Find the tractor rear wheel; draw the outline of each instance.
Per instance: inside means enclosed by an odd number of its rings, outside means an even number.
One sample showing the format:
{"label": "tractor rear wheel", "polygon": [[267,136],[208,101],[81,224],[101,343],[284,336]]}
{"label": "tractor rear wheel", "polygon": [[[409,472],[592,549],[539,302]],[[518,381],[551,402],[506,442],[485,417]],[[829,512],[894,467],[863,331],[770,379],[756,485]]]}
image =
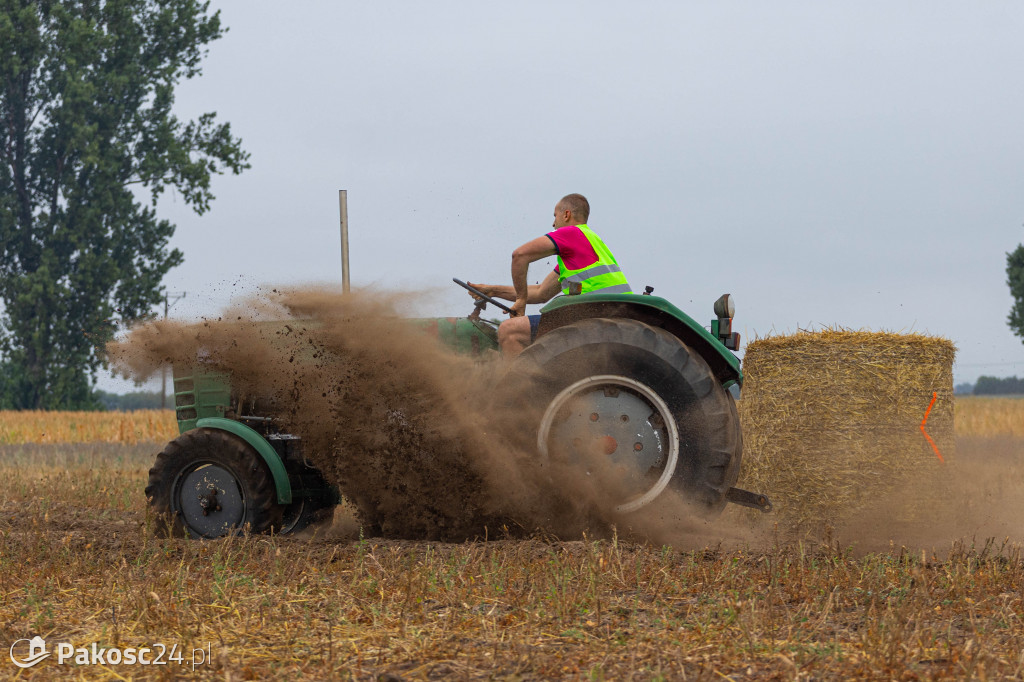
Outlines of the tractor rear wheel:
{"label": "tractor rear wheel", "polygon": [[285,507],[280,531],[281,535],[297,533],[310,528],[316,529],[326,527],[333,523],[335,507],[318,505],[308,498],[300,498]]}
{"label": "tractor rear wheel", "polygon": [[742,450],[742,437],[734,401],[699,355],[669,332],[634,320],[594,318],[558,328],[537,339],[518,359],[512,373],[521,382],[517,406],[534,410],[531,421],[542,461],[581,465],[586,474],[602,477],[616,512],[632,512],[654,501],[666,488],[678,491],[708,514],[718,514],[726,503],[725,493],[738,479]]}
{"label": "tractor rear wheel", "polygon": [[197,429],[184,433],[165,447],[150,470],[146,494],[161,524],[156,532],[177,537],[214,538],[237,533],[262,533],[280,529],[284,505],[277,503],[276,490],[270,470],[257,452],[240,438],[216,429]]}
{"label": "tractor rear wheel", "polygon": [[[281,535],[297,533],[307,529],[320,529],[330,526],[333,521],[336,506],[338,501],[331,493],[331,486],[319,471],[307,466],[299,472],[292,472],[293,501],[284,508],[280,531]],[[296,486],[301,488],[302,496],[296,494]],[[308,491],[316,491],[311,497]]]}

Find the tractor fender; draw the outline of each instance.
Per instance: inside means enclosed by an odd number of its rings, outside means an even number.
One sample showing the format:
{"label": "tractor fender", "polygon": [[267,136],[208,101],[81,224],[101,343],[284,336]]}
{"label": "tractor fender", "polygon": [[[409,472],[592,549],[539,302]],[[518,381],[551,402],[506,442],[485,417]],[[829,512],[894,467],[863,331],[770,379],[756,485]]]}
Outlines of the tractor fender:
{"label": "tractor fender", "polygon": [[618,318],[633,319],[657,328],[662,328],[672,334],[702,357],[709,365],[715,377],[726,387],[736,383],[742,385],[743,375],[740,366],[740,360],[705,328],[665,299],[651,295],[621,294],[603,294],[596,292],[581,295],[556,297],[541,310],[541,318],[538,330],[538,337],[560,327],[590,318]]}
{"label": "tractor fender", "polygon": [[281,458],[273,447],[265,438],[252,428],[240,422],[222,417],[209,417],[200,419],[196,423],[196,428],[205,428],[222,430],[237,436],[253,447],[260,456],[266,463],[272,475],[276,490],[278,504],[290,504],[292,500],[292,491],[287,472]]}

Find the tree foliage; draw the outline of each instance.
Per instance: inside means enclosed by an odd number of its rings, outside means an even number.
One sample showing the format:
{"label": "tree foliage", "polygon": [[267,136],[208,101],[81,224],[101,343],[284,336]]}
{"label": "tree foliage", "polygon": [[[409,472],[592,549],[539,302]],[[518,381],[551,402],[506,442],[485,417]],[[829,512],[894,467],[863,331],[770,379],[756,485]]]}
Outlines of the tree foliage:
{"label": "tree foliage", "polygon": [[1018,379],[1016,376],[1004,378],[1000,378],[988,376],[980,376],[973,390],[973,395],[1015,395],[1024,394],[1024,379]]}
{"label": "tree foliage", "polygon": [[1008,324],[1015,334],[1024,339],[1024,245],[1019,245],[1016,250],[1007,254],[1007,283],[1014,301],[1008,319]]}
{"label": "tree foliage", "polygon": [[159,391],[137,391],[124,394],[119,394],[96,390],[94,394],[99,409],[111,411],[129,411],[155,409],[163,408],[163,400]]}
{"label": "tree foliage", "polygon": [[4,307],[2,346],[9,406],[28,408],[87,407],[92,400],[90,384],[102,362],[102,346],[112,333],[114,316],[130,321],[145,315],[162,296],[162,277],[183,259],[181,252],[168,246],[175,226],[157,216],[157,197],[171,187],[200,215],[210,207],[212,175],[248,168],[248,157],[226,123],[217,123],[214,112],[183,122],[172,113],[175,85],[198,75],[207,44],[223,35],[219,13],[208,14],[208,2],[185,0],[0,0],[0,299]]}
{"label": "tree foliage", "polygon": [[962,382],[962,383],[954,385],[954,395],[968,395],[974,392],[975,385],[969,382]]}

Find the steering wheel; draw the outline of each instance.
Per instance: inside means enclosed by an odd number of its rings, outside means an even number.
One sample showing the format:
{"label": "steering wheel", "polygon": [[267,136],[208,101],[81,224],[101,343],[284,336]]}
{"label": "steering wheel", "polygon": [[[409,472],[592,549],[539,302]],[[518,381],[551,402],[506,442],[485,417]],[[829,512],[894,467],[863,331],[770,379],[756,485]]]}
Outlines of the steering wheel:
{"label": "steering wheel", "polygon": [[454,277],[452,281],[469,291],[479,298],[476,305],[475,315],[479,316],[479,312],[485,307],[486,303],[490,303],[507,313],[512,313],[511,309],[502,303],[491,297],[483,293],[474,287]]}

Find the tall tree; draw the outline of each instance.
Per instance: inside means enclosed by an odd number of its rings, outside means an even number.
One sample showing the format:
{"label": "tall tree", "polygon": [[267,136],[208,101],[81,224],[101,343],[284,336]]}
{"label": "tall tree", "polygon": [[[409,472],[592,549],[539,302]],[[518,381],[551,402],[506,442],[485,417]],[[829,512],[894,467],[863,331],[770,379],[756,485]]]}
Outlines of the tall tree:
{"label": "tall tree", "polygon": [[1014,301],[1008,319],[1008,325],[1014,333],[1024,339],[1024,245],[1019,245],[1014,251],[1007,254],[1007,283]]}
{"label": "tall tree", "polygon": [[168,247],[175,226],[157,216],[157,198],[171,187],[200,215],[209,209],[211,176],[229,170],[236,174],[249,167],[248,157],[226,123],[218,123],[214,112],[185,123],[173,115],[174,89],[181,80],[197,77],[209,43],[223,35],[219,13],[208,14],[209,1],[181,0],[0,0],[0,299],[3,305],[4,392],[11,406],[21,408],[72,408],[91,403],[91,384],[102,361],[101,347],[111,334],[113,317],[129,320],[145,315],[162,296],[164,275],[184,259],[180,251]]}

